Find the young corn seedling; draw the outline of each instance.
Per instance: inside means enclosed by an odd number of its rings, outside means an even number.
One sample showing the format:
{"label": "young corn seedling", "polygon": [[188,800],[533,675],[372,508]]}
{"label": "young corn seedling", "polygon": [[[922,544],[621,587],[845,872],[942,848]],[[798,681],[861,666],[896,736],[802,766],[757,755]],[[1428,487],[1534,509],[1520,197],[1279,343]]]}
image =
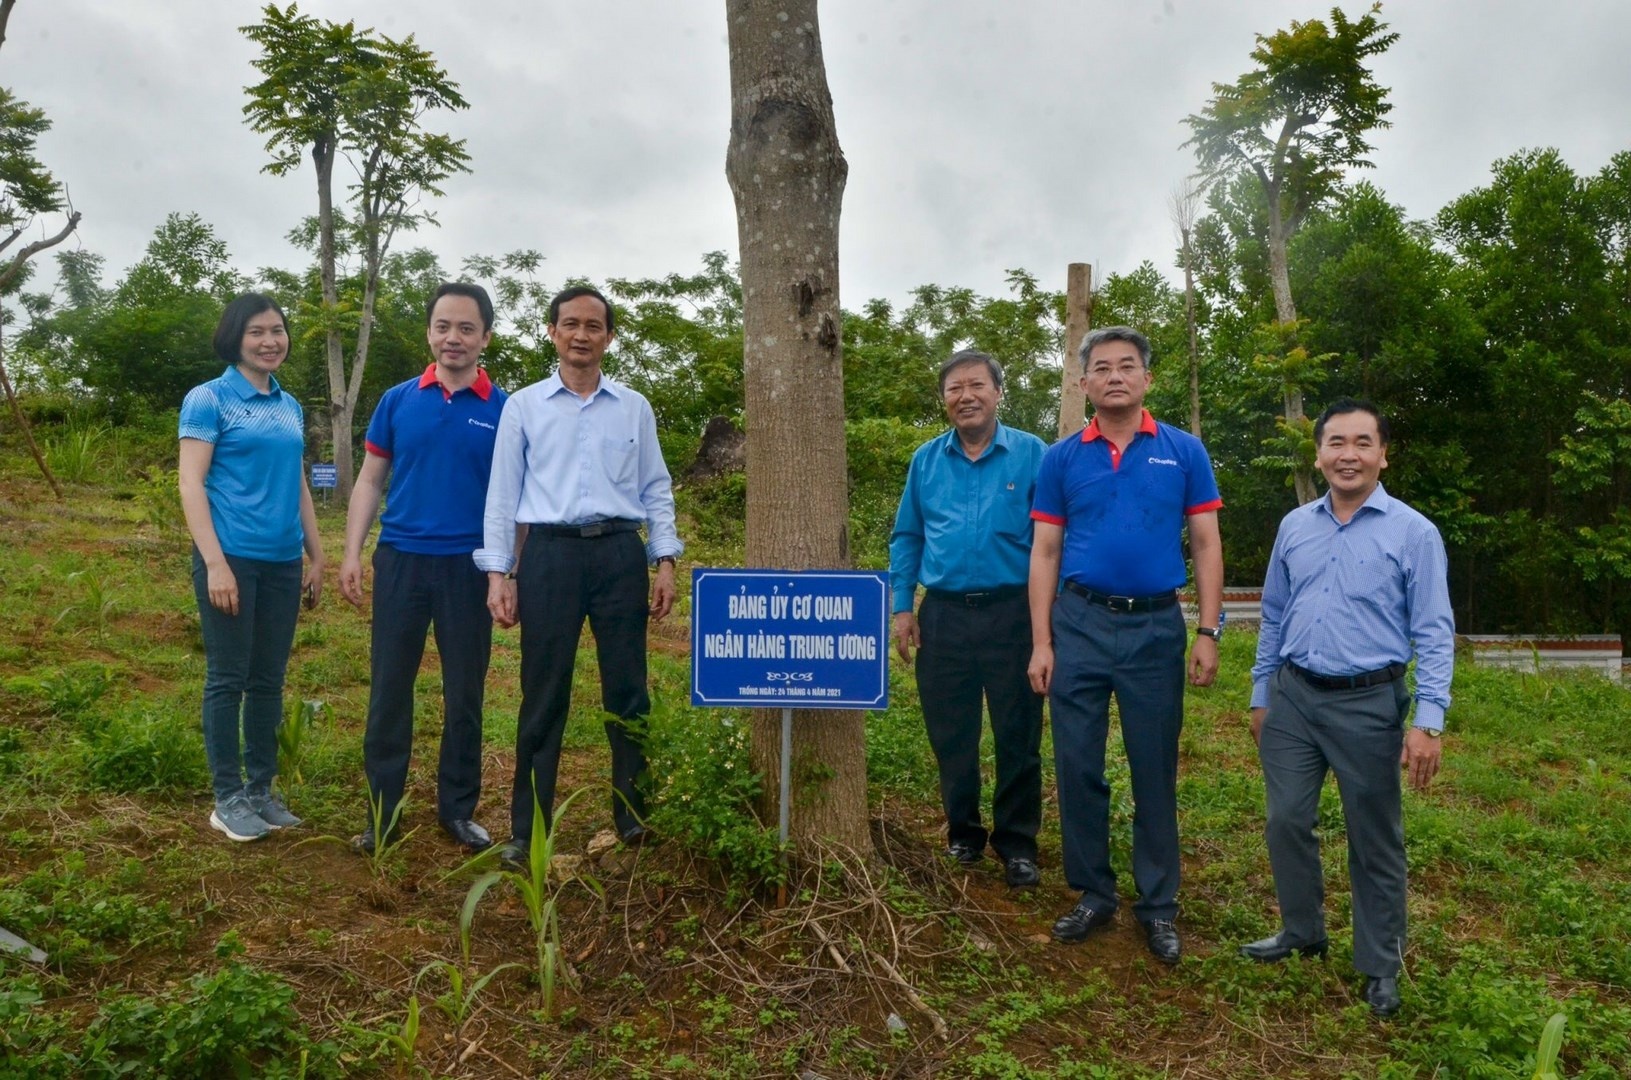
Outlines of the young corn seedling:
{"label": "young corn seedling", "polygon": [[[561,953],[561,933],[557,907],[559,888],[550,878],[558,826],[574,802],[591,789],[583,787],[568,797],[553,817],[553,826],[546,827],[545,813],[535,794],[527,864],[525,868],[488,870],[476,879],[468,891],[460,916],[461,945],[465,962],[469,963],[472,925],[479,902],[496,883],[507,882],[520,894],[535,939],[537,973],[542,993],[544,1016],[552,1016],[557,976],[564,971],[568,980],[572,978],[570,967],[563,964]],[[600,898],[604,900],[604,891],[595,878],[583,876],[578,878]],[[473,868],[491,859],[489,850],[464,865]]]}

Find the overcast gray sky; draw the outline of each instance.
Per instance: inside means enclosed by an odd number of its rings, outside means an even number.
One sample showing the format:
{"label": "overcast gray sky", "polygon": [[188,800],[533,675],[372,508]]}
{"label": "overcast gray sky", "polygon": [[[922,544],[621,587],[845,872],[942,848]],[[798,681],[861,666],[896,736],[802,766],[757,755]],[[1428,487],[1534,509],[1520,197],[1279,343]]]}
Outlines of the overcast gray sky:
{"label": "overcast gray sky", "polygon": [[[1068,261],[1093,261],[1101,274],[1130,270],[1147,257],[1169,274],[1174,239],[1166,198],[1193,168],[1181,119],[1205,104],[1213,81],[1231,81],[1247,69],[1254,35],[1327,14],[1330,3],[1271,0],[825,0],[819,14],[840,138],[851,168],[843,208],[842,299],[849,308],[930,282],[1001,293],[1005,270],[1022,266],[1061,289]],[[694,270],[705,250],[736,250],[734,207],[722,169],[729,130],[728,60],[721,0],[307,0],[302,11],[418,38],[461,86],[472,108],[430,120],[468,143],[474,173],[453,178],[434,207],[443,224],[400,241],[434,248],[452,270],[465,255],[534,247],[546,256],[543,279],[657,276]],[[0,62],[0,81],[55,121],[41,152],[84,214],[79,243],[107,257],[109,277],[123,275],[169,211],[195,211],[214,226],[242,270],[307,262],[283,237],[316,203],[311,167],[285,179],[260,173],[267,156],[241,116],[254,50],[236,28],[258,19],[261,5],[243,0],[19,0]],[[1626,0],[1393,0],[1382,12],[1401,40],[1376,63],[1376,77],[1391,89],[1393,129],[1378,133],[1370,178],[1418,218],[1487,180],[1492,162],[1526,147],[1556,146],[1579,173],[1592,174],[1631,143],[1631,9]]]}

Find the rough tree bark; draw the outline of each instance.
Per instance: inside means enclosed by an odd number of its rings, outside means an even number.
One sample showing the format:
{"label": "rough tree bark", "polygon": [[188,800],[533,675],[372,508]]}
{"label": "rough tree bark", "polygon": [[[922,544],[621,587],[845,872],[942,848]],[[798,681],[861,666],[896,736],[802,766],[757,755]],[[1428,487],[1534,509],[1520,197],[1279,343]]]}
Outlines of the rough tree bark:
{"label": "rough tree bark", "polygon": [[[747,564],[791,569],[842,568],[849,564],[838,266],[839,219],[847,168],[838,140],[819,35],[816,0],[726,0],[733,118],[725,168],[737,209],[743,293],[744,377],[747,437]],[[805,853],[827,842],[870,853],[864,749],[864,712],[799,710],[795,712],[790,839]],[[754,766],[769,778],[780,775],[780,713],[767,709],[754,713],[752,751]],[[775,782],[766,785],[764,812],[773,821],[777,795]]]}
{"label": "rough tree bark", "polygon": [[1199,194],[1191,183],[1186,183],[1171,196],[1169,202],[1172,220],[1180,235],[1181,253],[1185,275],[1185,301],[1189,359],[1190,432],[1198,438],[1202,438],[1202,431],[1195,279],[1193,269],[1193,252],[1191,243]]}

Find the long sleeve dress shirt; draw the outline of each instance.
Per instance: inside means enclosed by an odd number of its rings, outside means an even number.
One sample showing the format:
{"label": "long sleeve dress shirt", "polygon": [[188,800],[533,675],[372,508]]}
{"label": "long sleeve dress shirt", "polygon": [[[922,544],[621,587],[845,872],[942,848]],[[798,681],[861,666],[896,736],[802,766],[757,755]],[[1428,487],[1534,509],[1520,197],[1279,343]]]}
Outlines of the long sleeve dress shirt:
{"label": "long sleeve dress shirt", "polygon": [[566,388],[557,373],[510,396],[499,422],[483,520],[484,545],[473,554],[478,569],[508,573],[514,566],[516,523],[574,525],[612,519],[643,521],[647,528],[647,559],[678,555],[684,550],[676,531],[671,478],[661,454],[653,410],[644,396],[602,374],[596,391],[586,399]]}
{"label": "long sleeve dress shirt", "polygon": [[1388,494],[1380,484],[1344,525],[1332,513],[1329,495],[1290,512],[1282,521],[1273,549],[1262,595],[1262,622],[1253,677],[1252,708],[1267,706],[1269,677],[1287,661],[1323,676],[1358,675],[1417,657],[1415,727],[1441,731],[1450,700],[1454,647],[1454,621],[1448,592],[1446,552],[1438,530],[1426,517]]}

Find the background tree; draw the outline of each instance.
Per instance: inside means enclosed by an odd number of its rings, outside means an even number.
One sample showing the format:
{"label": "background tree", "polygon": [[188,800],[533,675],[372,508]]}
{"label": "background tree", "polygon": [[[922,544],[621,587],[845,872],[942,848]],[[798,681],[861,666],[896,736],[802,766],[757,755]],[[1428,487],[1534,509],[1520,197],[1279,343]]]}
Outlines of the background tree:
{"label": "background tree", "polygon": [[[43,111],[14,96],[9,89],[0,86],[0,259],[10,258],[0,266],[0,297],[21,283],[26,263],[35,255],[64,241],[77,227],[82,215],[68,204],[66,192],[36,155],[37,140],[51,126]],[[62,493],[34,439],[18,401],[0,351],[0,386],[37,464],[60,500]],[[63,211],[66,206],[66,218],[58,231],[12,250],[40,215]],[[16,0],[0,0],[0,47],[4,44],[7,28]]]}
{"label": "background tree", "polygon": [[[743,292],[744,388],[748,444],[746,564],[800,569],[849,566],[838,262],[839,219],[847,168],[838,140],[819,35],[816,0],[726,0],[733,124],[725,164],[737,211]],[[793,840],[807,852],[824,840],[858,851],[870,851],[864,757],[864,712],[799,710],[794,732]],[[762,709],[754,714],[752,757],[766,777],[780,774],[779,715]],[[766,811],[776,786],[765,785]]]}
{"label": "background tree", "polygon": [[[1387,125],[1387,89],[1376,83],[1364,62],[1388,49],[1398,38],[1377,17],[1379,3],[1358,21],[1349,21],[1338,7],[1331,10],[1329,27],[1322,21],[1293,22],[1289,29],[1258,37],[1251,57],[1259,66],[1230,84],[1213,83],[1214,97],[1200,113],[1185,117],[1193,135],[1184,145],[1195,149],[1204,186],[1228,181],[1244,170],[1257,180],[1266,201],[1269,268],[1277,322],[1289,326],[1298,321],[1288,266],[1288,242],[1310,210],[1334,191],[1348,167],[1367,167],[1368,133]],[[1303,388],[1288,380],[1283,411],[1288,428],[1305,425]],[[1310,469],[1298,468],[1293,476],[1299,503],[1315,497]]]}
{"label": "background tree", "polygon": [[[463,141],[421,130],[421,121],[431,110],[467,108],[456,86],[411,35],[400,42],[345,24],[324,22],[301,15],[294,4],[283,10],[268,4],[261,23],[240,28],[263,52],[253,64],[266,78],[246,90],[250,102],[243,108],[253,130],[268,136],[266,147],[273,159],[264,170],[278,176],[296,170],[305,154],[311,154],[318,187],[317,227],[323,303],[314,320],[325,332],[330,414],[341,501],[348,498],[353,476],[355,448],[354,419],[373,331],[380,272],[396,231],[433,219],[416,209],[422,195],[441,195],[440,182],[468,166]],[[359,308],[342,307],[336,279],[336,230],[341,224],[334,207],[333,175],[336,157],[348,157],[358,179],[352,187],[354,243],[362,261],[363,287]],[[341,334],[348,329],[356,333],[349,368],[345,360]]]}

